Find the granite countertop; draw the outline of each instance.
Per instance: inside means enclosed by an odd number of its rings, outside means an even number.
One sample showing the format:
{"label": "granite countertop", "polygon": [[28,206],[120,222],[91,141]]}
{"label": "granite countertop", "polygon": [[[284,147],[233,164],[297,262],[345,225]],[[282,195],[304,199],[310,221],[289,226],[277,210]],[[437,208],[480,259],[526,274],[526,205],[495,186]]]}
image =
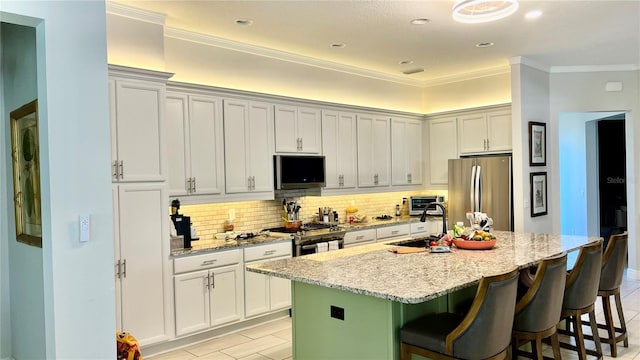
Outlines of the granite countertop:
{"label": "granite countertop", "polygon": [[[419,222],[420,216],[404,216],[396,217],[386,220],[381,220],[375,219],[375,216],[371,217],[368,217],[366,222],[349,224],[350,223],[340,223],[339,226],[343,227],[347,231],[354,231],[387,226],[406,224],[417,222]],[[441,222],[443,217],[439,216],[428,216],[426,221],[436,221]]]}
{"label": "granite countertop", "polygon": [[477,283],[481,277],[505,273],[517,268],[526,268],[544,258],[567,251],[575,250],[586,243],[597,241],[598,237],[519,233],[495,231],[498,241],[492,250],[466,250],[453,247],[450,253],[429,253],[395,254],[389,251],[394,245],[380,243],[287,259],[270,261],[246,267],[251,271],[302,282],[405,303],[419,303],[436,298],[451,292]]}
{"label": "granite countertop", "polygon": [[188,249],[180,248],[171,250],[171,257],[175,258],[178,257],[186,256],[236,248],[241,248],[275,242],[286,241],[291,241],[291,235],[281,236],[273,236],[272,234],[268,236],[264,235],[259,235],[251,238],[240,240],[218,240],[214,238],[210,239],[202,239],[191,242],[192,248]]}

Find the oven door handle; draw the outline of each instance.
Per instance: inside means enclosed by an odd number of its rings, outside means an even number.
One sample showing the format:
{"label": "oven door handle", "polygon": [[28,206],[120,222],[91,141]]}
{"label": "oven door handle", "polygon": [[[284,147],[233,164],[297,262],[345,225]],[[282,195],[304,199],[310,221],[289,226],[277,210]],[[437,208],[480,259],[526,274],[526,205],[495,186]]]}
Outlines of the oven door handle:
{"label": "oven door handle", "polygon": [[[317,249],[317,245],[318,243],[313,243],[315,244],[303,245],[301,247],[302,250]],[[331,240],[321,241],[319,243],[322,242],[327,242],[331,241],[338,240],[339,245],[341,246],[344,244],[344,240],[342,239],[335,239]]]}

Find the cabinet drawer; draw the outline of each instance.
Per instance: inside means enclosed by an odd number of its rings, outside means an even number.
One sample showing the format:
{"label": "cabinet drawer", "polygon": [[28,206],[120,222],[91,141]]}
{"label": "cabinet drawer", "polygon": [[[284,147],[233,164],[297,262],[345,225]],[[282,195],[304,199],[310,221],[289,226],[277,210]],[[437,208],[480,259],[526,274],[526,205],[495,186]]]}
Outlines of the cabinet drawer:
{"label": "cabinet drawer", "polygon": [[277,257],[287,256],[292,257],[292,241],[286,241],[285,242],[281,242],[245,248],[244,253],[245,262],[269,259]]}
{"label": "cabinet drawer", "polygon": [[377,229],[377,240],[379,241],[382,239],[393,237],[397,237],[402,236],[409,235],[410,231],[410,224],[403,224],[401,225],[397,225],[380,228]]}
{"label": "cabinet drawer", "polygon": [[425,222],[415,222],[410,224],[411,230],[411,235],[427,233],[429,228],[428,224]]}
{"label": "cabinet drawer", "polygon": [[179,258],[174,260],[174,274],[175,274],[223,266],[237,264],[242,261],[242,250],[238,249],[236,250],[224,251],[190,256]]}
{"label": "cabinet drawer", "polygon": [[345,246],[358,243],[365,242],[374,242],[376,239],[376,229],[368,229],[366,230],[350,231],[345,234],[344,239],[344,244]]}

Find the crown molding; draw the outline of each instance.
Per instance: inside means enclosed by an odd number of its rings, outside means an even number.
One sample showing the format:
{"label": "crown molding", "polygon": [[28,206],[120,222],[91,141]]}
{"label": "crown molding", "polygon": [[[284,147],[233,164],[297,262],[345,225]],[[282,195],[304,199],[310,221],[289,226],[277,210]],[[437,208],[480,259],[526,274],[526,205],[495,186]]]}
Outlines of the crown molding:
{"label": "crown molding", "polygon": [[423,84],[424,87],[430,87],[470,80],[486,77],[505,74],[510,73],[510,66],[506,65],[505,66],[501,66],[474,71],[451,75],[441,77],[429,80],[424,81]]}
{"label": "crown molding", "polygon": [[165,36],[168,37],[202,44],[251,54],[299,64],[316,67],[339,72],[407,85],[411,86],[420,87],[424,87],[424,82],[391,75],[333,62],[309,57],[297,54],[254,45],[235,41],[206,34],[197,33],[167,26],[165,29]]}
{"label": "crown molding", "polygon": [[573,66],[552,66],[550,70],[551,73],[569,73],[592,72],[612,72],[631,71],[635,71],[640,70],[640,64],[615,64],[613,65],[595,65]]}
{"label": "crown molding", "polygon": [[509,59],[510,64],[513,65],[525,65],[532,68],[545,72],[549,73],[550,71],[550,66],[522,56],[514,56]]}
{"label": "crown molding", "polygon": [[166,15],[164,14],[136,8],[113,2],[114,1],[106,1],[106,13],[146,22],[151,23],[158,25],[164,26],[166,21]]}

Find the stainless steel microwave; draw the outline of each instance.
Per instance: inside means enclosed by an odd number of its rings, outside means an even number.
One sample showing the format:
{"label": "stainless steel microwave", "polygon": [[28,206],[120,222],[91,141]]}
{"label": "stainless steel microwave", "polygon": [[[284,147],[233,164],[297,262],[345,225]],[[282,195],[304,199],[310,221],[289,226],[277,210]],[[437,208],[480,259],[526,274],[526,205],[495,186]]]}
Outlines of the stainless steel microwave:
{"label": "stainless steel microwave", "polygon": [[325,156],[309,156],[287,155],[274,155],[274,181],[275,189],[299,189],[320,188],[326,186],[325,179]]}
{"label": "stainless steel microwave", "polygon": [[418,216],[422,214],[426,206],[427,208],[427,215],[435,216],[439,216],[443,215],[441,207],[433,206],[429,207],[429,203],[440,202],[440,203],[444,202],[444,196],[411,196],[409,205],[410,209],[409,214],[412,216]]}

